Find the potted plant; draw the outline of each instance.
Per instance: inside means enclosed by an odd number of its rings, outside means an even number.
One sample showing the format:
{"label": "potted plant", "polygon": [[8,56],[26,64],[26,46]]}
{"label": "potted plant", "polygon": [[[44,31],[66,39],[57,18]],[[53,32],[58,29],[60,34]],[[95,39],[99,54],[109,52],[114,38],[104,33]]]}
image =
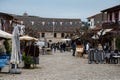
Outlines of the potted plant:
{"label": "potted plant", "polygon": [[23,54],[24,67],[25,68],[31,68],[31,64],[33,63],[32,58],[30,55],[27,55]]}
{"label": "potted plant", "polygon": [[11,52],[11,47],[9,43],[9,40],[5,39],[4,43],[7,55],[8,54],[12,53]]}

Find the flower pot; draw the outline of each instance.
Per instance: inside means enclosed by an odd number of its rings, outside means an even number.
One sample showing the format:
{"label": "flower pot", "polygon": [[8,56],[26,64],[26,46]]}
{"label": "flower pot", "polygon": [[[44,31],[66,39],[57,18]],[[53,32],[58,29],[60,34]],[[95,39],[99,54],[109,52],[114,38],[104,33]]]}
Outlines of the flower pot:
{"label": "flower pot", "polygon": [[24,68],[25,68],[29,69],[31,66],[31,64],[24,64]]}

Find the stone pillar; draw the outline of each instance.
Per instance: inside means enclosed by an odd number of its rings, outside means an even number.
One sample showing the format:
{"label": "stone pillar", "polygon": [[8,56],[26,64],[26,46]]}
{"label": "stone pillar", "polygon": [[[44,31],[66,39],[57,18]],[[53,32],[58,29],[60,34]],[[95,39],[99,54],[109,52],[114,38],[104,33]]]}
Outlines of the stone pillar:
{"label": "stone pillar", "polygon": [[110,22],[110,14],[108,12],[107,17],[107,22]]}
{"label": "stone pillar", "polygon": [[112,22],[115,22],[115,13],[113,11],[112,16]]}

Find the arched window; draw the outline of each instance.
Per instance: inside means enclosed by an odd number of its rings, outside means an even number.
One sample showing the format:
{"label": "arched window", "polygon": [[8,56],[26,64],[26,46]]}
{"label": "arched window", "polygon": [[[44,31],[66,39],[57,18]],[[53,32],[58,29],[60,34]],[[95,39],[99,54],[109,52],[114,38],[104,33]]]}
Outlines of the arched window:
{"label": "arched window", "polygon": [[58,22],[55,22],[56,27],[58,24]]}
{"label": "arched window", "polygon": [[48,24],[49,27],[51,23],[50,22],[46,23]]}
{"label": "arched window", "polygon": [[64,36],[64,33],[61,33],[61,38],[64,38],[65,34]]}
{"label": "arched window", "polygon": [[45,33],[41,33],[41,37],[44,38],[45,37]]}
{"label": "arched window", "polygon": [[57,37],[57,33],[54,33],[54,37],[56,38]]}

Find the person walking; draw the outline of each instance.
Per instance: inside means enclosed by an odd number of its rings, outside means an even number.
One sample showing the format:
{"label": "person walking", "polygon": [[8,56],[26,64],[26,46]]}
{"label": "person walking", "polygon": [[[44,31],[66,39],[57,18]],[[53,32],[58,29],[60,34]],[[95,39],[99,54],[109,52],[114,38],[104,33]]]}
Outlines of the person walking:
{"label": "person walking", "polygon": [[75,56],[76,49],[76,45],[75,42],[72,42],[71,46],[73,51],[72,57],[73,56]]}
{"label": "person walking", "polygon": [[61,41],[60,46],[60,51],[62,54],[63,50],[63,43]]}
{"label": "person walking", "polygon": [[85,47],[85,50],[88,55],[88,53],[90,48],[90,44],[88,42]]}

